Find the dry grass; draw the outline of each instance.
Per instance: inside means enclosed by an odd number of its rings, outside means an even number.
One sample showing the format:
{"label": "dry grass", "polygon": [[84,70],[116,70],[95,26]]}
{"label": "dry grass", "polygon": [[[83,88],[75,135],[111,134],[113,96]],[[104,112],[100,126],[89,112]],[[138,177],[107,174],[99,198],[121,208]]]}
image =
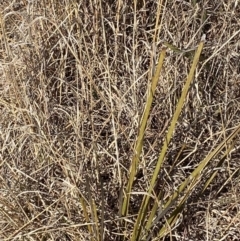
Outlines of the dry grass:
{"label": "dry grass", "polygon": [[[206,43],[181,115],[170,144],[154,192],[157,196],[161,190],[163,203],[181,183],[212,150],[229,135],[240,122],[240,3],[236,0],[177,1],[163,0],[137,1],[135,7],[132,1],[102,1],[53,0],[49,1],[0,1],[0,32],[0,148],[0,240],[77,240],[96,240],[90,235],[99,232],[99,240],[126,240],[130,238],[143,196],[147,191],[167,129],[173,115],[191,64],[192,55],[187,54],[196,49],[203,34],[206,34]],[[232,148],[225,156],[223,151],[205,168],[188,199],[175,225],[162,240],[240,240],[240,182],[239,177],[240,143],[239,136],[231,143],[226,143],[226,150],[231,144]],[[120,221],[122,198],[127,181],[140,121],[144,108],[149,83],[155,70],[155,65],[162,48],[169,46],[164,62],[164,67],[156,91],[144,138],[143,151],[134,183],[127,217],[123,217],[127,224]],[[168,213],[152,226],[152,233],[157,233]],[[217,168],[215,177],[202,195],[201,189]],[[162,5],[158,23],[156,26],[157,8]]]}

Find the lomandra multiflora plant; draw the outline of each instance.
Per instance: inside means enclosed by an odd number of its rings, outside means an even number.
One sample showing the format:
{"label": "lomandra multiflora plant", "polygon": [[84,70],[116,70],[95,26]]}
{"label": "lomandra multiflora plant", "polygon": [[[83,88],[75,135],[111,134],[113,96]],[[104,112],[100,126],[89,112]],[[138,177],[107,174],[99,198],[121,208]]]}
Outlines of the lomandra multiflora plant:
{"label": "lomandra multiflora plant", "polygon": [[[204,40],[199,45],[195,54],[192,65],[174,114],[170,125],[161,151],[150,183],[149,188],[144,196],[134,227],[131,238],[132,241],[139,240],[153,240],[152,234],[151,230],[161,218],[163,218],[168,211],[172,208],[172,211],[169,218],[165,219],[165,224],[161,227],[156,236],[156,241],[163,237],[170,232],[184,207],[184,205],[190,195],[193,191],[197,183],[201,181],[201,174],[206,166],[217,155],[226,147],[226,143],[232,143],[235,136],[236,137],[240,130],[240,125],[236,127],[234,131],[223,141],[207,156],[199,164],[194,170],[182,183],[172,195],[167,200],[164,204],[161,201],[162,192],[157,196],[153,195],[153,190],[160,172],[161,167],[162,167],[167,150],[172,137],[189,89],[191,83],[194,77],[194,73],[196,69],[202,49],[204,45]],[[156,72],[149,89],[148,96],[140,127],[140,129],[135,148],[135,154],[132,161],[129,178],[122,207],[122,217],[126,216],[129,208],[129,199],[131,195],[131,189],[139,162],[140,157],[143,144],[144,134],[151,106],[159,77],[162,67],[166,49],[164,49],[161,54],[159,60]],[[208,180],[200,192],[202,194],[203,192],[211,182],[216,174],[215,171]],[[149,214],[147,210],[151,196],[155,197],[154,204]],[[230,148],[225,149],[223,157],[226,156],[233,147],[232,145]]]}
{"label": "lomandra multiflora plant", "polygon": [[[221,157],[217,167],[220,167],[226,157],[233,148],[234,138],[240,133],[240,125],[234,128],[233,132],[228,136],[201,161],[192,172],[163,203],[162,198],[164,194],[164,190],[160,190],[158,194],[154,193],[154,186],[155,186],[163,165],[164,159],[166,154],[183,106],[189,89],[195,73],[204,44],[204,35],[203,39],[200,43],[195,53],[190,71],[184,86],[169,127],[161,150],[149,185],[149,189],[143,194],[143,199],[137,217],[134,222],[134,229],[133,229],[130,237],[121,235],[121,240],[142,241],[159,240],[169,234],[178,220],[184,208],[185,204],[195,189],[196,186],[203,178],[204,182],[201,190],[198,190],[198,198],[200,198],[203,193],[213,180],[218,171],[214,171],[206,180],[202,174],[205,167],[221,152]],[[155,74],[148,89],[148,95],[139,130],[135,146],[134,153],[131,164],[129,178],[120,201],[121,225],[124,225],[125,229],[128,230],[128,223],[130,222],[128,217],[129,201],[131,197],[133,183],[136,175],[144,143],[144,136],[155,92],[164,61],[164,58],[167,50],[165,47],[161,53],[158,62]],[[101,228],[94,232],[91,225],[89,225],[89,230],[97,240],[102,240],[104,224],[100,225],[95,225],[95,229]],[[93,219],[97,222],[98,218],[96,212],[96,208],[93,204],[91,207]],[[87,208],[83,202],[82,202],[85,212],[87,221],[91,220],[90,219],[87,214]],[[154,199],[154,203],[149,211],[149,205],[151,197]],[[158,227],[158,231],[152,232],[155,227]],[[159,225],[160,221],[165,217],[164,221]],[[99,234],[96,236],[93,234]]]}

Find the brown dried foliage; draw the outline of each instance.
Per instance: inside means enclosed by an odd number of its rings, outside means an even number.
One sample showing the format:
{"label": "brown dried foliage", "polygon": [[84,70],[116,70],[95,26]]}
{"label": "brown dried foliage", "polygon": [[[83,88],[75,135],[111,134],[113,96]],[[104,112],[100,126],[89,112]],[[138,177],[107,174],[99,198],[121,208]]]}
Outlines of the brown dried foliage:
{"label": "brown dried foliage", "polygon": [[[86,189],[86,177],[89,178],[91,195],[95,202],[100,220],[102,208],[104,212],[104,240],[118,240],[123,233],[130,236],[131,230],[123,230],[118,221],[119,198],[121,186],[125,184],[141,115],[146,98],[147,88],[154,65],[151,58],[154,51],[158,55],[165,40],[182,50],[195,49],[204,33],[206,36],[206,42],[195,80],[190,92],[164,164],[164,172],[160,174],[156,192],[163,189],[166,195],[171,193],[205,155],[209,153],[213,146],[220,142],[240,120],[240,89],[239,46],[240,6],[238,1],[174,1],[163,1],[162,28],[153,49],[153,39],[158,1],[139,1],[135,10],[132,1],[91,1],[46,0],[42,1],[4,1],[0,3],[1,18],[0,77],[0,158],[0,231],[0,240],[90,240],[90,238],[79,199],[82,194],[88,202],[89,190]],[[237,240],[240,235],[239,169],[239,140],[236,139],[235,148],[228,156],[221,170],[204,196],[195,203],[194,192],[184,211],[178,226],[171,233],[173,240],[214,240],[226,236],[226,240]],[[169,50],[166,59],[145,136],[143,155],[134,186],[134,192],[145,192],[163,141],[165,131],[174,110],[191,63],[184,55]],[[133,194],[130,204],[129,220],[133,219],[137,213],[141,203],[142,195]],[[210,165],[206,170],[206,179],[211,171]],[[204,185],[204,181],[197,185]],[[101,192],[103,186],[103,199]]]}

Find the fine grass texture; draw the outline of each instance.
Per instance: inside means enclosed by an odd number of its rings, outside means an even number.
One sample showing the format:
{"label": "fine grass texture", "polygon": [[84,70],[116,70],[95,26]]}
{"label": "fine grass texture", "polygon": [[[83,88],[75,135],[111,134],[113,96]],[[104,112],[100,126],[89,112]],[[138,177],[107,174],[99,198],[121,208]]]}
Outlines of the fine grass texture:
{"label": "fine grass texture", "polygon": [[239,240],[240,234],[240,160],[239,142],[240,122],[240,104],[239,31],[240,7],[239,1],[171,1],[167,0],[131,1],[83,1],[52,0],[48,1],[0,1],[0,146],[0,240],[73,241],[117,241],[188,240]]}

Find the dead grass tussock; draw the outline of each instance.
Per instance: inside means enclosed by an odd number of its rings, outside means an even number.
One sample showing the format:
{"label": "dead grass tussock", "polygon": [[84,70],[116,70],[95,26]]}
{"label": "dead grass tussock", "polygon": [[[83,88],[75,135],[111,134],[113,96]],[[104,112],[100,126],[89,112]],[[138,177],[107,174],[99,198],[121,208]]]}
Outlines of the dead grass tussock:
{"label": "dead grass tussock", "polygon": [[[164,190],[162,201],[166,199],[208,153],[227,136],[239,122],[240,79],[239,58],[239,32],[240,6],[238,1],[152,1],[138,1],[135,10],[131,1],[59,1],[3,1],[0,5],[1,16],[0,79],[0,138],[1,151],[0,180],[1,240],[67,240],[92,240],[80,198],[84,196],[90,223],[93,222],[90,200],[94,201],[99,221],[104,223],[104,240],[116,240],[123,235],[130,237],[143,194],[147,190],[166,131],[172,117],[191,63],[191,56],[186,54],[190,50],[195,50],[203,34],[206,34],[206,41],[193,83],[169,148],[154,193]],[[239,139],[235,140],[234,149],[229,153],[211,185],[199,199],[199,191],[221,158],[221,154],[206,168],[199,183],[189,199],[175,228],[169,233],[173,240],[238,240],[240,227],[239,206]],[[156,92],[146,130],[142,155],[131,198],[127,230],[120,226],[119,215],[119,203],[122,186],[126,185],[134,145],[146,98],[148,84],[154,72],[155,62],[165,41],[176,47],[180,52],[168,49],[163,71]],[[161,15],[161,30],[153,43],[157,6],[159,2],[163,4]],[[159,229],[159,225],[155,225],[152,230]]]}

